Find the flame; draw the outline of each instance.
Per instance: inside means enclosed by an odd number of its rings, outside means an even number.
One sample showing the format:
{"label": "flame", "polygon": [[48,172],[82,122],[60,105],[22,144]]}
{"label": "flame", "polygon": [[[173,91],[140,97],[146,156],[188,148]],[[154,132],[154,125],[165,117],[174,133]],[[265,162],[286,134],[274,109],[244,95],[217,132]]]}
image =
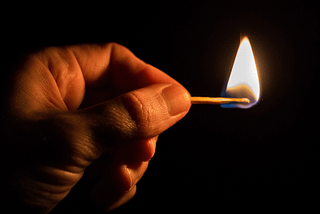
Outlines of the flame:
{"label": "flame", "polygon": [[229,108],[232,107],[245,108],[249,108],[258,103],[260,96],[260,90],[259,79],[256,65],[251,45],[248,38],[244,37],[241,42],[235,59],[234,63],[227,85],[225,89],[221,95],[225,97],[246,98],[250,100],[249,104],[234,103],[221,105],[225,107]]}

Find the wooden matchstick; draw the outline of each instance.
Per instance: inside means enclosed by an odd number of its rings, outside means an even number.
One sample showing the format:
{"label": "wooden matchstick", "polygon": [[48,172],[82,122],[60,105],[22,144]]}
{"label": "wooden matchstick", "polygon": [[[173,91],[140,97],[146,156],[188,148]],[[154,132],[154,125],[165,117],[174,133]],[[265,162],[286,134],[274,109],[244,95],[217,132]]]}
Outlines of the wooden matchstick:
{"label": "wooden matchstick", "polygon": [[247,98],[234,98],[216,97],[191,97],[191,103],[194,104],[224,104],[233,102],[244,103],[250,103],[250,100]]}

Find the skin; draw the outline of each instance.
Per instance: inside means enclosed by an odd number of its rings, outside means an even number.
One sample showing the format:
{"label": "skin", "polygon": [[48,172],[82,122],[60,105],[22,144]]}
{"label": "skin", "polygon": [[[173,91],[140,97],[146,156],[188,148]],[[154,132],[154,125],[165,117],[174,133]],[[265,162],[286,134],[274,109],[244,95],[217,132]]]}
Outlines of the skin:
{"label": "skin", "polygon": [[64,199],[84,175],[91,183],[89,195],[95,207],[103,211],[109,211],[125,203],[133,197],[136,191],[136,185],[146,171],[149,161],[154,156],[158,135],[176,123],[186,115],[191,105],[189,92],[176,81],[158,69],[140,60],[126,48],[114,43],[99,45],[80,45],[61,47],[49,47],[27,55],[15,70],[10,81],[5,95],[1,121],[3,141],[2,142],[4,154],[2,158],[5,189],[3,193],[7,197],[6,205],[13,209],[38,213],[48,213]]}

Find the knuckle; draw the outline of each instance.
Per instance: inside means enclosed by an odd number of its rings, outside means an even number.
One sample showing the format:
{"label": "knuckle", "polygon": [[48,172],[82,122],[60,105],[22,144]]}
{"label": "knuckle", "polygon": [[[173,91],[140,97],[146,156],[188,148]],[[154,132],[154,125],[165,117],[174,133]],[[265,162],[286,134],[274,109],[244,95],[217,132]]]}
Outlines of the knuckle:
{"label": "knuckle", "polygon": [[136,127],[139,137],[146,137],[149,135],[150,131],[154,129],[154,125],[152,122],[152,113],[153,111],[149,103],[148,104],[149,101],[145,99],[141,99],[141,97],[138,92],[130,92],[122,96],[122,101],[124,104],[124,106],[133,122],[135,127]]}

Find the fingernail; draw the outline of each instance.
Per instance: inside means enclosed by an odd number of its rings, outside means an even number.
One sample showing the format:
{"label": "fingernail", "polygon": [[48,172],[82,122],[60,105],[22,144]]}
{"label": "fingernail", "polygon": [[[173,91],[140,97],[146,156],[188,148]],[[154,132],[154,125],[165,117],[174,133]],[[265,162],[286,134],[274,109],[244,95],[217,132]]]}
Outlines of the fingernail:
{"label": "fingernail", "polygon": [[190,101],[190,97],[188,93],[185,89],[180,86],[174,85],[172,85],[163,89],[162,94],[163,97],[166,102],[168,109],[169,114],[172,116],[174,116],[182,113],[188,110],[191,104]]}

